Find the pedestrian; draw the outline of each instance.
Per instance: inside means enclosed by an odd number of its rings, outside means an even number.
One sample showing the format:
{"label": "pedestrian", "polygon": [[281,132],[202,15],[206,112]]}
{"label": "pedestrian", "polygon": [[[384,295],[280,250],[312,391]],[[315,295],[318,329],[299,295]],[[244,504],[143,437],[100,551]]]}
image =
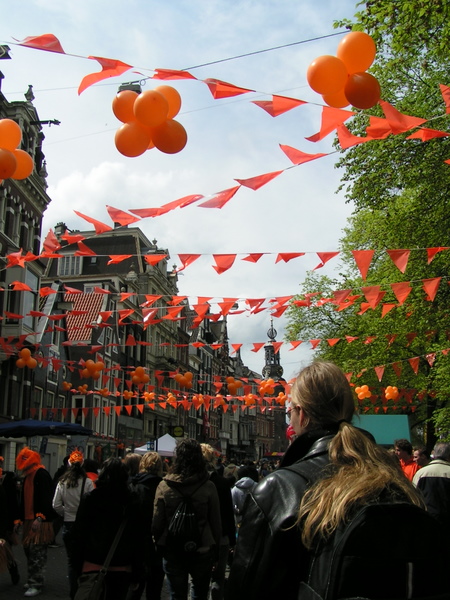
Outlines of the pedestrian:
{"label": "pedestrian", "polygon": [[[207,600],[213,565],[217,562],[221,533],[221,524],[219,500],[216,488],[210,479],[200,445],[195,439],[184,439],[176,447],[174,461],[170,471],[163,479],[156,491],[152,529],[155,541],[161,548],[163,556],[163,565],[169,585],[171,600],[186,600],[188,596],[189,575],[192,580],[194,600]],[[192,549],[178,546],[174,548],[170,542],[169,525],[185,495],[191,498],[199,532],[199,547],[192,546]]]}
{"label": "pedestrian", "polygon": [[223,474],[224,477],[227,481],[231,489],[234,485],[237,479],[237,472],[238,468],[236,464],[234,462],[230,462],[225,466]]}
{"label": "pedestrian", "polygon": [[[52,506],[53,492],[54,488],[52,478],[41,462],[40,454],[25,446],[17,456],[15,465],[23,478],[20,500],[20,516],[22,524],[22,542],[27,560],[27,579],[25,596],[32,597],[41,594],[44,586],[44,574],[47,561],[47,548],[54,538],[52,522],[55,516]],[[19,523],[15,527],[17,532]]]}
{"label": "pedestrian", "polygon": [[72,531],[72,537],[74,556],[74,565],[79,574],[77,596],[85,593],[86,587],[92,579],[92,575],[97,573],[101,570],[117,533],[123,521],[125,525],[106,574],[103,600],[125,600],[130,586],[136,588],[142,577],[143,571],[144,540],[142,524],[143,518],[137,496],[128,486],[128,470],[120,458],[111,457],[105,461],[99,475],[95,489],[83,498],[80,504]]}
{"label": "pedestrian", "polygon": [[[313,544],[336,531],[338,527],[369,502],[395,499],[422,505],[421,499],[383,448],[377,447],[371,435],[351,425],[355,409],[352,390],[344,373],[335,364],[318,361],[303,369],[291,388],[290,419],[297,436],[285,453],[280,467],[263,478],[249,496],[239,532],[234,558],[229,576],[226,597],[230,600],[270,600],[282,596],[283,600],[297,599],[300,582],[307,581]],[[310,487],[309,482],[312,477],[316,483]]]}
{"label": "pedestrian", "polygon": [[79,505],[84,494],[88,493],[94,489],[94,483],[87,476],[83,466],[84,459],[82,453],[78,451],[74,451],[69,455],[68,468],[61,476],[57,485],[53,499],[53,507],[57,514],[62,517],[63,521],[62,536],[67,555],[69,586],[69,594],[71,599],[74,599],[77,589],[77,580],[78,574],[74,564],[74,554],[72,544],[72,531]]}
{"label": "pedestrian", "polygon": [[394,441],[394,450],[400,462],[401,467],[404,474],[411,482],[415,474],[416,474],[420,467],[418,463],[414,461],[413,456],[413,448],[411,443],[406,439],[398,439]]}
{"label": "pedestrian", "polygon": [[243,516],[244,508],[245,501],[248,495],[256,486],[259,481],[259,474],[257,469],[255,466],[245,465],[238,469],[238,479],[231,492],[236,523],[239,528]]}
{"label": "pedestrian", "polygon": [[[60,531],[63,526],[63,517],[57,513],[53,521],[53,526],[54,538],[48,547],[51,548],[59,548],[59,544],[57,542],[57,537]],[[53,477],[54,490],[56,490],[56,487],[60,478],[68,468],[69,454],[63,458],[63,461],[59,468],[56,471]]]}
{"label": "pedestrian", "polygon": [[435,446],[432,452],[432,460],[428,465],[421,468],[415,475],[413,479],[413,483],[422,493],[429,513],[438,520],[448,540],[450,537],[450,443],[439,442]]}
{"label": "pedestrian", "polygon": [[99,463],[95,460],[90,458],[85,458],[83,465],[85,471],[88,478],[95,484],[98,478],[100,467]]}
{"label": "pedestrian", "polygon": [[413,453],[413,459],[416,464],[421,468],[428,465],[430,463],[431,459],[429,451],[424,447],[415,447]]}
{"label": "pedestrian", "polygon": [[141,505],[144,519],[141,525],[145,538],[145,553],[144,557],[145,571],[137,589],[129,592],[127,600],[139,600],[145,588],[147,600],[160,600],[165,575],[162,563],[162,554],[157,549],[154,543],[151,531],[153,516],[153,509],[156,490],[163,477],[163,462],[158,452],[148,452],[142,456],[140,463],[140,472],[131,479],[131,487],[138,495]]}
{"label": "pedestrian", "polygon": [[226,568],[228,563],[230,551],[233,551],[236,541],[236,531],[231,493],[229,484],[224,477],[220,475],[216,468],[216,458],[214,449],[210,444],[202,443],[201,446],[203,455],[206,461],[211,483],[215,485],[218,495],[220,508],[221,524],[221,534],[217,565],[213,569],[211,580],[211,600],[223,600],[226,581]]}
{"label": "pedestrian", "polygon": [[9,571],[12,583],[16,586],[20,579],[17,562],[15,560],[12,547],[17,543],[17,536],[14,532],[14,522],[19,518],[19,508],[17,498],[17,489],[14,472],[4,471],[3,466],[4,458],[0,456],[0,572]]}
{"label": "pedestrian", "polygon": [[140,464],[142,456],[136,453],[129,453],[122,459],[128,471],[130,480],[139,473],[140,469]]}

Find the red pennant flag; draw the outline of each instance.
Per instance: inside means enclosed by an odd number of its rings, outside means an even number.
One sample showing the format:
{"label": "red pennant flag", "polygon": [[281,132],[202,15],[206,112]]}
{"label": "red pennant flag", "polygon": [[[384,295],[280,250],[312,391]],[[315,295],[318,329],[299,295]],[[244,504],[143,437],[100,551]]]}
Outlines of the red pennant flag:
{"label": "red pennant flag", "polygon": [[187,299],[187,296],[172,296],[172,300],[168,300],[167,303],[167,304],[172,305],[174,306],[179,304],[186,299]]}
{"label": "red pennant flag", "polygon": [[345,122],[349,118],[356,114],[353,112],[325,106],[322,110],[321,127],[319,132],[311,136],[306,138],[308,141],[315,142],[320,141],[332,132],[337,129],[338,126]]}
{"label": "red pennant flag", "polygon": [[383,365],[381,366],[374,367],[375,372],[377,376],[379,382],[381,382],[384,373],[385,367],[384,365]]}
{"label": "red pennant flag", "polygon": [[331,338],[333,339],[328,339],[326,340],[328,343],[330,347],[334,347],[340,340],[340,338]]}
{"label": "red pennant flag", "polygon": [[410,346],[410,345],[415,338],[417,337],[417,333],[415,332],[411,332],[406,335],[407,341],[407,347]]}
{"label": "red pennant flag", "polygon": [[357,145],[373,140],[373,138],[369,136],[364,137],[360,137],[353,134],[350,131],[345,125],[342,124],[337,127],[338,140],[341,147],[344,150]]}
{"label": "red pennant flag", "polygon": [[366,134],[374,139],[384,139],[389,136],[393,132],[387,120],[381,117],[369,116],[369,125],[366,129]]}
{"label": "red pennant flag", "polygon": [[311,348],[314,349],[316,348],[321,341],[321,339],[312,339],[314,340],[310,340]]}
{"label": "red pennant flag", "polygon": [[249,89],[243,88],[238,87],[232,84],[215,79],[208,78],[208,79],[203,80],[207,85],[214,99],[218,99],[232,97],[254,91]]}
{"label": "red pennant flag", "polygon": [[393,342],[394,342],[398,335],[399,334],[386,334],[386,337],[388,341],[388,346],[391,346]]}
{"label": "red pennant flag", "polygon": [[384,318],[391,310],[397,306],[395,303],[385,303],[384,305],[383,303],[382,309],[381,318]]}
{"label": "red pennant flag", "polygon": [[279,353],[279,351],[283,344],[283,342],[272,342],[272,344],[274,351],[275,354]]}
{"label": "red pennant flag", "polygon": [[118,223],[119,225],[124,226],[137,222],[140,220],[139,218],[129,214],[119,209],[114,208],[110,206],[106,205],[106,208],[109,215],[114,223]]}
{"label": "red pennant flag", "polygon": [[[103,288],[97,287],[99,286],[94,286],[94,292],[92,293],[101,294],[111,294],[111,291],[107,290]],[[73,315],[73,310],[72,313]]]}
{"label": "red pennant flag", "polygon": [[374,254],[374,250],[353,250],[352,253],[355,261],[360,272],[362,278],[365,280]]}
{"label": "red pennant flag", "polygon": [[130,209],[130,213],[131,212],[137,215],[142,218],[153,217],[160,216],[169,212],[177,208],[183,208],[203,198],[203,195],[195,194],[197,195],[190,195],[170,202],[158,208],[136,209]]}
{"label": "red pennant flag", "polygon": [[126,254],[128,255],[123,254],[125,255],[109,255],[110,259],[107,264],[108,266],[112,264],[117,264],[133,256],[134,255]]}
{"label": "red pennant flag", "polygon": [[427,142],[431,139],[446,137],[450,135],[448,132],[442,131],[426,128],[420,128],[412,134],[405,139],[419,139],[423,142]]}
{"label": "red pennant flag", "polygon": [[300,257],[305,255],[305,253],[303,252],[299,252],[297,253],[279,253],[277,256],[275,263],[277,263],[281,261],[283,261],[286,263],[295,258]]}
{"label": "red pennant flag", "polygon": [[265,185],[285,171],[283,170],[278,171],[267,173],[247,179],[234,179],[242,186],[244,186],[256,191]]}
{"label": "red pennant flag", "polygon": [[147,301],[139,305],[141,307],[150,307],[153,303],[162,298],[162,295],[154,295],[146,294],[145,296],[146,300]]}
{"label": "red pennant flag", "polygon": [[73,254],[76,256],[97,256],[96,252],[90,249],[87,245],[80,241],[81,242],[77,242],[78,250]]}
{"label": "red pennant flag", "polygon": [[251,351],[256,353],[257,352],[266,344],[263,342],[261,343],[253,343],[253,349],[252,347]]}
{"label": "red pennant flag", "polygon": [[197,78],[186,71],[179,70],[163,69],[155,69],[155,73],[152,77],[152,79],[168,80],[189,79],[197,80]]}
{"label": "red pennant flag", "polygon": [[148,254],[143,256],[146,263],[152,266],[154,266],[160,262],[162,260],[168,256],[167,254],[154,254],[148,255]]}
{"label": "red pennant flag", "polygon": [[426,359],[430,366],[432,368],[435,361],[436,357],[436,353],[430,353],[426,355]]}
{"label": "red pennant flag", "polygon": [[232,348],[233,348],[233,352],[230,354],[235,354],[242,346],[243,344],[241,343],[239,344],[231,344]]}
{"label": "red pennant flag", "polygon": [[275,117],[280,115],[292,109],[307,103],[304,101],[300,100],[282,96],[278,96],[274,95],[270,101],[251,101],[256,105],[266,111],[270,116]]}
{"label": "red pennant flag", "polygon": [[436,255],[438,253],[442,251],[447,250],[450,248],[448,247],[436,247],[432,248],[427,248],[427,264],[430,264]]}
{"label": "red pennant flag", "polygon": [[410,282],[401,282],[399,283],[395,283],[391,284],[391,288],[399,303],[401,305],[403,304],[411,292],[413,288],[410,286]]}
{"label": "red pennant flag", "polygon": [[294,165],[298,165],[303,164],[308,162],[328,155],[324,153],[311,154],[303,152],[297,149],[290,146],[280,144],[280,148]]}
{"label": "red pennant flag", "polygon": [[79,294],[83,293],[83,291],[79,289],[68,286],[65,283],[63,286],[66,291],[67,292],[73,294]]}
{"label": "red pennant flag", "polygon": [[236,258],[236,254],[216,254],[212,256],[216,262],[216,265],[213,265],[213,267],[219,275],[231,268],[234,263]]}
{"label": "red pennant flag", "polygon": [[450,89],[447,85],[441,84],[439,85],[440,89],[446,108],[446,114],[450,114]]}
{"label": "red pennant flag", "polygon": [[54,233],[52,229],[50,229],[43,243],[43,247],[45,252],[52,253],[60,249],[61,248],[61,244],[60,244],[58,239]]}
{"label": "red pennant flag", "polygon": [[410,253],[410,250],[406,250],[402,249],[403,250],[387,250],[387,252],[397,268],[403,273],[404,273],[407,267],[408,262]]}
{"label": "red pennant flag", "polygon": [[15,281],[10,284],[12,287],[12,291],[33,291],[31,287],[28,285],[22,282],[18,281]]}
{"label": "red pennant flag", "polygon": [[[112,227],[109,226],[97,220],[83,214],[75,210],[74,209],[75,214],[76,214],[85,220],[93,225],[97,234],[100,234],[112,230]],[[78,242],[79,245],[82,242]]]}
{"label": "red pennant flag", "polygon": [[419,363],[420,357],[416,357],[408,359],[408,361],[411,367],[416,375],[418,374]]}
{"label": "red pennant flag", "polygon": [[230,311],[233,307],[235,304],[237,300],[237,298],[232,298],[234,299],[228,299],[218,303],[218,305],[221,309],[221,315],[224,316],[228,315]]}
{"label": "red pennant flag", "polygon": [[200,254],[178,254],[178,257],[182,263],[182,267],[176,270],[177,273],[183,270],[188,266],[190,265],[202,255]]}
{"label": "red pennant flag", "polygon": [[245,257],[240,260],[251,262],[256,264],[259,260],[264,254],[265,253],[252,253]]}
{"label": "red pennant flag", "polygon": [[184,308],[184,306],[177,306],[173,307],[168,307],[167,309],[167,313],[166,315],[162,317],[162,319],[169,320],[175,320],[176,318]]}
{"label": "red pennant flag", "polygon": [[346,290],[333,291],[333,293],[334,299],[336,304],[340,304],[344,302],[348,297],[352,290],[348,289]]}
{"label": "red pennant flag", "polygon": [[122,408],[121,406],[115,406],[114,409],[116,413],[117,416],[121,416],[120,415]]}
{"label": "red pennant flag", "polygon": [[241,186],[240,185],[222,191],[215,194],[211,199],[204,202],[198,205],[199,207],[208,208],[213,208],[220,209],[234,196]]}
{"label": "red pennant flag", "polygon": [[97,82],[102,81],[108,78],[119,76],[133,67],[118,60],[99,57],[91,56],[87,58],[98,61],[103,71],[90,74],[84,77],[81,82],[78,89],[78,96],[86,89]]}
{"label": "red pennant flag", "polygon": [[[129,334],[126,340],[125,345],[126,346],[136,346],[137,344],[135,337],[131,334]],[[120,310],[119,312],[121,312]]]}
{"label": "red pennant flag", "polygon": [[426,279],[422,280],[423,284],[423,288],[425,292],[426,292],[428,296],[427,300],[434,301],[441,281],[442,277],[435,277],[437,278]]}
{"label": "red pennant flag", "polygon": [[427,119],[410,116],[401,113],[386,101],[380,100],[379,102],[394,135],[404,132],[417,127],[427,122]]}
{"label": "red pennant flag", "polygon": [[317,252],[318,257],[322,261],[312,270],[315,270],[319,268],[321,268],[331,259],[339,254],[339,252]]}
{"label": "red pennant flag", "polygon": [[394,362],[396,363],[392,363],[392,367],[398,378],[400,378],[402,371],[402,364],[399,362]]}
{"label": "red pennant flag", "polygon": [[52,34],[44,34],[39,36],[31,36],[26,38],[19,43],[19,45],[36,49],[52,52],[65,54],[65,53],[58,39]]}

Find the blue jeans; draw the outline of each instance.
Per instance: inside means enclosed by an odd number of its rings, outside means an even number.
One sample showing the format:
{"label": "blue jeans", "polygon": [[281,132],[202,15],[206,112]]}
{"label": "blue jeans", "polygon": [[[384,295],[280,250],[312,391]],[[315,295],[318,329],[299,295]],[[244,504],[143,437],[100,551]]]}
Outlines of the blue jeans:
{"label": "blue jeans", "polygon": [[213,564],[213,550],[203,553],[174,553],[164,552],[163,567],[168,580],[171,600],[187,600],[189,588],[189,574],[192,579],[192,600],[208,600],[209,588]]}

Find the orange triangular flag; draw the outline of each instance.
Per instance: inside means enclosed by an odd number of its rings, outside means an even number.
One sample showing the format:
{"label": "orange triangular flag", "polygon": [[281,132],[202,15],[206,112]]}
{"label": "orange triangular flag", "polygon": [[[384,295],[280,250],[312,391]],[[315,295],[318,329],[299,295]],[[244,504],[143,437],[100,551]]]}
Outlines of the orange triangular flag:
{"label": "orange triangular flag", "polygon": [[28,37],[21,41],[18,45],[46,51],[65,54],[65,53],[58,39],[52,34],[45,34],[38,36],[32,36]]}
{"label": "orange triangular flag", "polygon": [[434,301],[436,295],[441,281],[442,277],[435,277],[437,278],[426,279],[422,280],[423,284],[423,289],[427,293],[429,301]]}
{"label": "orange triangular flag", "polygon": [[393,132],[387,120],[381,117],[369,116],[369,125],[366,129],[366,134],[374,139],[384,139],[389,136]]}
{"label": "orange triangular flag", "polygon": [[123,254],[125,255],[109,255],[110,260],[106,263],[108,264],[106,265],[117,264],[133,256],[134,255],[126,254],[128,255]]}
{"label": "orange triangular flag", "polygon": [[420,357],[416,357],[408,359],[408,361],[415,374],[417,375],[418,371]]}
{"label": "orange triangular flag", "polygon": [[[375,309],[378,304],[381,300],[380,295],[380,286],[370,286],[361,288],[362,291],[366,298],[367,302],[372,309]],[[382,291],[383,295],[386,293]]]}
{"label": "orange triangular flag", "polygon": [[398,134],[420,126],[428,121],[425,119],[407,115],[401,113],[386,101],[380,100],[379,102],[390,126],[393,134]]}
{"label": "orange triangular flag", "polygon": [[317,252],[318,257],[322,261],[312,270],[315,270],[319,268],[321,268],[331,259],[339,254],[339,252]]}
{"label": "orange triangular flag", "polygon": [[208,86],[212,95],[213,95],[214,99],[218,99],[232,97],[254,91],[249,89],[243,88],[238,87],[232,84],[215,79],[208,78],[208,79],[203,80]]}
{"label": "orange triangular flag", "polygon": [[282,96],[273,95],[272,100],[266,101],[251,101],[256,105],[266,111],[270,116],[275,117],[280,115],[292,109],[307,103],[305,101]]}
{"label": "orange triangular flag", "polygon": [[31,287],[29,285],[19,281],[15,281],[10,284],[11,286],[12,284],[12,291],[33,291]]}
{"label": "orange triangular flag", "polygon": [[387,252],[397,268],[403,273],[404,273],[407,267],[408,262],[410,253],[410,250],[401,249],[403,250],[387,250]]}
{"label": "orange triangular flag", "polygon": [[236,254],[216,254],[212,256],[216,262],[216,265],[213,265],[213,267],[219,275],[231,268],[234,263],[236,258]]}
{"label": "orange triangular flag", "polygon": [[383,365],[381,366],[374,367],[378,380],[381,382],[384,372],[385,368],[385,366]]}
{"label": "orange triangular flag", "polygon": [[326,340],[328,343],[330,347],[332,347],[336,345],[340,340],[340,338],[331,338],[333,339],[328,339]]}
{"label": "orange triangular flag", "polygon": [[400,378],[402,371],[402,366],[401,362],[394,362],[396,363],[392,363],[392,367],[398,378]]}
{"label": "orange triangular flag", "polygon": [[134,223],[141,219],[133,216],[126,212],[119,209],[114,208],[110,206],[106,205],[106,208],[109,215],[114,223],[118,223],[119,225],[124,226]]}
{"label": "orange triangular flag", "polygon": [[280,144],[280,148],[294,165],[298,165],[329,155],[324,153],[320,153],[314,154],[306,153],[290,146]]}
{"label": "orange triangular flag", "polygon": [[263,253],[253,253],[241,259],[243,260],[254,263],[258,262],[260,258],[265,254]]}
{"label": "orange triangular flag", "polygon": [[233,354],[237,352],[242,346],[244,344],[240,343],[238,344],[231,344],[232,348],[233,348],[233,352],[230,354]]}
{"label": "orange triangular flag", "polygon": [[446,114],[450,114],[450,89],[447,85],[441,84],[439,85],[440,89],[446,108]]}
{"label": "orange triangular flag", "polygon": [[179,272],[183,270],[188,266],[191,264],[201,256],[201,254],[178,254],[178,257],[182,263],[182,267],[176,270],[176,272]]}
{"label": "orange triangular flag", "polygon": [[147,254],[143,256],[146,263],[152,266],[154,266],[160,262],[162,260],[168,256],[167,254]]}
{"label": "orange triangular flag", "polygon": [[350,131],[345,125],[342,124],[337,127],[338,140],[341,147],[344,150],[357,145],[373,140],[373,138],[369,136],[364,137],[360,137],[353,134]]}
{"label": "orange triangular flag", "polygon": [[45,252],[47,252],[51,253],[56,251],[60,249],[61,248],[61,244],[60,244],[58,239],[54,233],[52,229],[50,229],[43,243],[43,247]]}
{"label": "orange triangular flag", "polygon": [[251,351],[256,353],[257,352],[266,344],[263,342],[261,343],[253,343],[253,349],[252,347]]}
{"label": "orange triangular flag", "polygon": [[353,250],[352,253],[355,261],[360,272],[362,278],[365,280],[374,254],[374,250]]}
{"label": "orange triangular flag", "polygon": [[321,140],[328,135],[349,118],[356,113],[353,112],[325,106],[322,110],[321,128],[319,132],[311,136],[306,138],[309,141],[316,142]]}
{"label": "orange triangular flag", "polygon": [[118,60],[99,57],[92,56],[88,56],[89,59],[95,60],[102,66],[102,71],[90,74],[84,77],[79,85],[78,92],[79,95],[86,89],[97,82],[102,81],[108,78],[122,75],[125,72],[132,68],[132,65],[129,65]]}
{"label": "orange triangular flag", "polygon": [[97,253],[95,252],[91,249],[83,242],[79,241],[78,243],[77,241],[78,250],[74,252],[75,257],[76,256],[97,256]]}
{"label": "orange triangular flag", "polygon": [[442,251],[447,250],[450,248],[448,247],[436,247],[432,248],[427,248],[427,264],[430,264],[436,255],[438,253]]}
{"label": "orange triangular flag", "polygon": [[265,185],[285,171],[283,170],[267,173],[247,179],[234,179],[241,185],[247,187],[253,190],[257,190]]}
{"label": "orange triangular flag", "polygon": [[303,252],[292,253],[294,252],[290,253],[278,253],[275,263],[277,263],[281,261],[283,261],[286,263],[295,258],[300,257],[305,255],[305,253]]}
{"label": "orange triangular flag", "polygon": [[187,79],[192,79],[197,80],[197,78],[186,71],[180,70],[162,69],[159,68],[155,69],[155,73],[152,77],[152,79],[168,80]]}
{"label": "orange triangular flag", "polygon": [[403,304],[411,292],[413,288],[410,286],[410,282],[401,282],[399,283],[395,283],[391,284],[391,288],[399,303],[401,305]]}
{"label": "orange triangular flag", "polygon": [[311,345],[311,348],[314,349],[316,348],[321,341],[321,339],[312,339],[314,340],[309,340]]}
{"label": "orange triangular flag", "polygon": [[240,185],[232,188],[227,189],[217,193],[209,200],[198,205],[199,207],[208,208],[215,208],[220,209],[234,196],[241,186]]}
{"label": "orange triangular flag", "polygon": [[393,303],[385,303],[384,305],[383,303],[382,309],[381,318],[384,318],[391,310],[397,306],[397,304]]}
{"label": "orange triangular flag", "polygon": [[450,135],[450,133],[443,131],[436,130],[427,128],[419,128],[419,129],[407,137],[406,139],[419,139],[425,143],[431,139],[440,138],[446,137]]}
{"label": "orange triangular flag", "polygon": [[43,287],[39,290],[39,295],[42,297],[46,297],[53,294],[57,294],[58,292],[58,291],[54,289],[47,286]]}
{"label": "orange triangular flag", "polygon": [[[75,214],[76,214],[85,220],[93,225],[94,225],[95,231],[98,234],[113,230],[111,229],[113,228],[97,220],[83,214],[75,210],[74,209]],[[82,242],[77,242],[80,243]]]}

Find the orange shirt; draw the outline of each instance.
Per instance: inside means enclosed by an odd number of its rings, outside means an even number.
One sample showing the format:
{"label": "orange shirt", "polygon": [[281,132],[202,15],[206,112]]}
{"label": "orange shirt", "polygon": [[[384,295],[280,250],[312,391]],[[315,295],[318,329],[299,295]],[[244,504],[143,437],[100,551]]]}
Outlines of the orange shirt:
{"label": "orange shirt", "polygon": [[412,458],[407,461],[401,459],[400,461],[401,467],[406,477],[411,481],[416,473],[419,469],[420,468],[418,464]]}

